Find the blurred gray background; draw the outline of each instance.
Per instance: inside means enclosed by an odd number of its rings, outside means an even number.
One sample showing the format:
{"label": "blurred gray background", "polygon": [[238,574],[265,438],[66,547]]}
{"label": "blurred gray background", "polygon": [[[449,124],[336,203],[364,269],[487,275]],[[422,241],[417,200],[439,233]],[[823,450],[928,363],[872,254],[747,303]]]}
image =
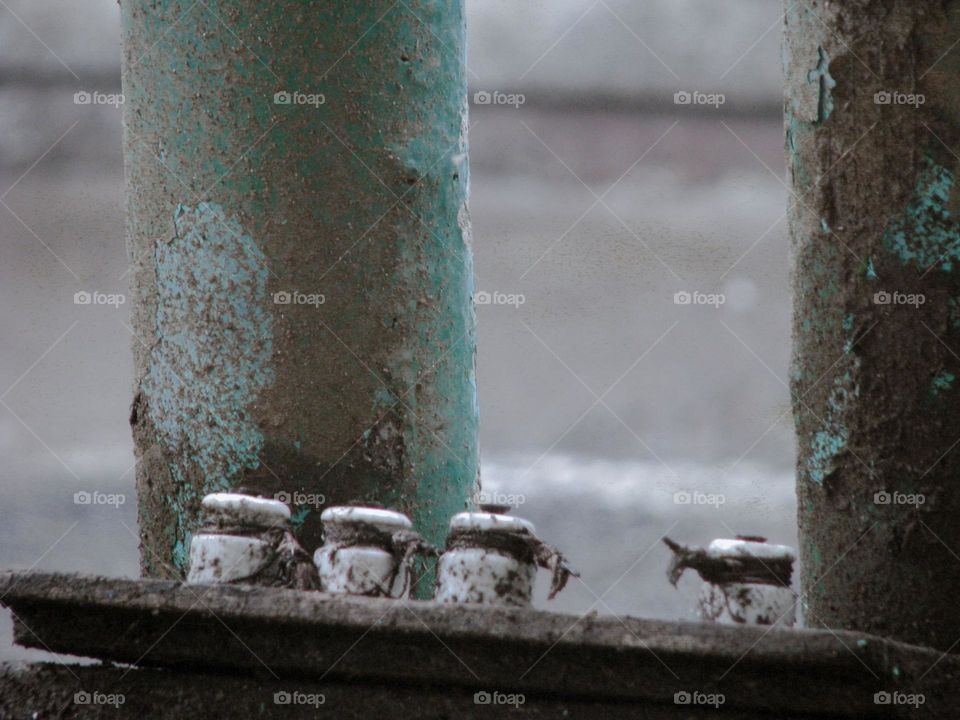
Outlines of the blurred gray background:
{"label": "blurred gray background", "polygon": [[[780,96],[781,3],[760,0],[469,0],[471,93],[523,93],[522,106],[471,103],[472,208],[478,291],[523,294],[523,304],[478,306],[484,490],[524,496],[515,514],[534,520],[542,537],[565,550],[583,576],[547,608],[692,620],[696,581],[686,577],[675,591],[665,580],[667,550],[658,541],[663,534],[691,543],[747,532],[795,545],[794,444],[787,389],[790,303]],[[137,546],[132,443],[126,418],[132,393],[131,337],[126,327],[128,307],[74,305],[77,290],[126,293],[120,109],[73,103],[77,91],[119,92],[119,12],[115,0],[0,0],[0,473],[0,568],[36,568],[137,576]],[[74,493],[83,490],[125,494],[118,507],[74,504]],[[40,656],[11,646],[9,618],[0,615],[0,659]],[[723,105],[675,104],[677,92],[723,93]],[[722,294],[723,305],[677,304],[675,294]],[[677,492],[714,494],[716,503],[684,503]]]}

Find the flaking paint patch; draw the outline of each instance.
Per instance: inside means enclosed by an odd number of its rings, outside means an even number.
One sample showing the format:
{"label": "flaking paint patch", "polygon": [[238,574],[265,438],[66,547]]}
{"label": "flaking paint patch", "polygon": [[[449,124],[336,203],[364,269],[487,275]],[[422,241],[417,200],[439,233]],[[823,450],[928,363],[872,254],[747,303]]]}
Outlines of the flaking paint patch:
{"label": "flaking paint patch", "polygon": [[951,193],[954,183],[954,173],[949,169],[939,165],[930,156],[925,156],[912,198],[901,217],[891,222],[883,238],[884,246],[898,256],[904,264],[914,264],[924,271],[936,265],[942,272],[951,272],[960,258],[960,225],[948,208]]}
{"label": "flaking paint patch", "polygon": [[[858,396],[859,388],[853,378],[853,371],[849,369],[836,377],[826,405],[826,411],[823,417],[823,426],[815,433],[807,459],[807,472],[810,480],[821,486],[836,468],[836,459],[845,449],[849,442],[849,431],[845,423],[845,418],[850,401]],[[853,365],[855,370],[860,361],[854,357]],[[848,340],[847,354],[853,350]]]}
{"label": "flaking paint patch", "polygon": [[171,556],[175,567],[184,573],[188,570],[189,560],[189,552],[192,536],[190,520],[192,516],[191,509],[199,506],[201,498],[197,495],[195,487],[185,480],[183,472],[177,464],[170,462],[168,466],[174,489],[173,497],[166,495],[165,499],[172,511],[176,521],[172,529],[174,540]]}
{"label": "flaking paint patch", "polygon": [[[155,257],[157,281],[156,340],[143,386],[150,418],[164,444],[174,457],[187,458],[201,471],[204,492],[227,488],[238,470],[258,467],[263,438],[250,410],[260,391],[273,381],[271,317],[266,309],[268,272],[267,259],[254,240],[218,204],[202,202],[193,208],[181,205],[175,210],[175,237],[157,242]],[[177,506],[191,504],[192,498],[181,497],[186,482],[179,467],[171,473],[178,489]],[[178,507],[178,544],[187,542],[182,530],[186,507]]]}
{"label": "flaking paint patch", "polygon": [[310,509],[305,507],[299,508],[291,514],[290,524],[294,531],[298,531],[303,525],[310,514]]}
{"label": "flaking paint patch", "polygon": [[951,390],[956,377],[953,373],[942,369],[932,380],[930,389],[932,397],[937,397],[942,393]]}
{"label": "flaking paint patch", "polygon": [[817,122],[822,123],[828,119],[834,108],[834,104],[831,91],[836,87],[836,81],[831,75],[829,69],[830,57],[822,47],[818,47],[818,62],[815,68],[810,70],[807,77],[808,82],[819,84],[818,99]]}
{"label": "flaking paint patch", "polygon": [[951,327],[956,330],[960,330],[960,305],[956,298],[950,297],[947,302],[947,311],[948,321]]}

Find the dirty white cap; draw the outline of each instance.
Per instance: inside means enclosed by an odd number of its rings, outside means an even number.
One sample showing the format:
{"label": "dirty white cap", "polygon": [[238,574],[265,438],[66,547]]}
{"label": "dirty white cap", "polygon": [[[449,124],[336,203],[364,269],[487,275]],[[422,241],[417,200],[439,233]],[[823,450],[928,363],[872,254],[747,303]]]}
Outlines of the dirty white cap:
{"label": "dirty white cap", "polygon": [[518,533],[527,532],[531,534],[535,533],[534,525],[528,521],[517,517],[485,512],[463,512],[453,516],[449,527],[450,531],[511,532]]}
{"label": "dirty white cap", "polygon": [[707,548],[707,553],[710,557],[719,559],[724,558],[750,556],[762,559],[780,559],[794,561],[795,557],[795,550],[788,546],[768,543],[756,540],[734,539],[714,539]]}
{"label": "dirty white cap", "polygon": [[406,515],[398,512],[377,508],[350,506],[338,506],[325,509],[321,515],[321,521],[325,524],[337,524],[360,523],[372,525],[383,530],[389,530],[412,529],[412,523]]}
{"label": "dirty white cap", "polygon": [[235,493],[215,493],[204,496],[201,505],[208,513],[228,517],[245,524],[266,527],[286,523],[290,518],[291,512],[287,505],[277,500],[256,497]]}

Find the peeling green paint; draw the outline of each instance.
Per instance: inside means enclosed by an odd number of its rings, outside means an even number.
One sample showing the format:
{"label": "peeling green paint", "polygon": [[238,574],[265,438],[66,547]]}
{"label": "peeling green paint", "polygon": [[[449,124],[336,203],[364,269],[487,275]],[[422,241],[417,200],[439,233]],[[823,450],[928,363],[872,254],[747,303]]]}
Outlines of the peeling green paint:
{"label": "peeling green paint", "polygon": [[[156,244],[157,299],[155,317],[156,345],[151,349],[149,369],[142,385],[147,410],[168,451],[199,468],[205,483],[201,493],[228,488],[232,477],[243,467],[256,467],[263,438],[248,409],[273,378],[270,364],[272,341],[270,317],[265,309],[267,273],[266,259],[252,238],[215,203],[199,203],[195,208],[179,206],[174,217],[175,235]],[[170,463],[176,494],[172,507],[177,521],[175,559],[178,565],[183,557],[188,508],[196,505],[198,490],[184,480],[183,469]]]}
{"label": "peeling green paint", "polygon": [[[836,468],[836,459],[846,448],[851,437],[845,419],[851,399],[859,396],[859,388],[853,379],[852,371],[848,370],[835,378],[834,383],[826,404],[826,412],[822,418],[823,426],[814,434],[807,457],[807,473],[810,480],[819,485],[823,485],[825,481]],[[858,363],[854,360],[854,368]]]}
{"label": "peeling green paint", "polygon": [[846,429],[841,426],[835,429],[818,431],[811,445],[811,454],[808,461],[809,465],[808,470],[810,478],[813,482],[822,485],[825,479],[833,469],[833,460],[846,446],[849,438]]}
{"label": "peeling green paint", "polygon": [[960,303],[956,298],[950,297],[947,302],[947,311],[948,321],[951,327],[956,330],[960,330]]}
{"label": "peeling green paint", "polygon": [[867,279],[872,280],[877,280],[878,276],[875,270],[873,258],[872,257],[868,257],[866,266],[865,275]]}
{"label": "peeling green paint", "polygon": [[[171,462],[167,465],[174,489],[173,497],[166,496],[165,500],[169,505],[174,521],[174,526],[170,529],[174,539],[171,555],[174,567],[183,573],[187,571],[189,563],[189,551],[192,535],[192,530],[195,524],[193,508],[198,507],[202,498],[197,492],[195,486],[187,481],[181,468],[175,463]],[[226,483],[222,483],[218,489],[230,489]]]}
{"label": "peeling green paint", "polygon": [[931,392],[932,396],[937,397],[942,393],[951,390],[956,377],[954,374],[945,370],[941,370],[933,379],[931,383]]}
{"label": "peeling green paint", "polygon": [[960,225],[948,208],[951,193],[954,183],[954,173],[949,169],[937,164],[929,155],[925,155],[912,197],[902,215],[890,223],[883,237],[884,246],[893,253],[905,264],[913,264],[924,271],[936,265],[945,273],[954,270],[954,263],[960,260]]}
{"label": "peeling green paint", "polygon": [[310,509],[306,507],[300,507],[292,512],[290,520],[290,524],[294,531],[299,531],[310,514]]}
{"label": "peeling green paint", "polygon": [[818,83],[819,87],[817,119],[820,124],[828,119],[834,108],[834,102],[832,96],[832,91],[836,86],[836,81],[829,73],[829,57],[824,47],[818,47],[818,61],[816,67],[809,71],[807,79],[812,83]]}
{"label": "peeling green paint", "polygon": [[814,126],[799,119],[795,109],[787,111],[785,122],[785,140],[787,153],[794,176],[794,181],[798,188],[804,189],[809,187],[811,183],[803,165],[800,149],[801,136],[812,133]]}
{"label": "peeling green paint", "polygon": [[183,538],[177,538],[172,553],[174,565],[180,571],[186,572],[189,566],[189,549],[192,538],[192,533],[186,532]]}
{"label": "peeling green paint", "polygon": [[151,368],[143,386],[154,423],[172,450],[185,450],[188,457],[200,467],[209,486],[219,488],[243,466],[256,467],[263,437],[245,410],[273,380],[271,319],[266,309],[267,259],[252,238],[215,203],[199,203],[195,208],[179,205],[174,219],[176,234],[171,240],[156,243],[157,292],[156,331],[158,341],[151,354]]}

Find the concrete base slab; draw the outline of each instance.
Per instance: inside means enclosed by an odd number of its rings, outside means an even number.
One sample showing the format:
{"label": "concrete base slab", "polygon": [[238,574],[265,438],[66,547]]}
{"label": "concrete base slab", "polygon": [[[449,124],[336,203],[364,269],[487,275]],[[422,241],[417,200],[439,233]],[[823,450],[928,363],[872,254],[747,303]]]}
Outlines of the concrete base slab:
{"label": "concrete base slab", "polygon": [[[532,610],[487,608],[329,596],[323,593],[236,586],[191,586],[171,581],[137,581],[47,573],[0,574],[0,596],[15,614],[15,641],[22,645],[153,669],[34,666],[25,670],[8,669],[0,681],[3,697],[63,697],[82,690],[107,694],[127,683],[165,707],[194,702],[224,703],[221,714],[244,718],[248,703],[273,710],[273,692],[296,692],[338,699],[357,713],[370,704],[402,702],[408,717],[478,717],[492,708],[474,703],[474,693],[525,695],[524,712],[607,706],[629,708],[632,717],[767,717],[918,717],[909,697],[923,695],[920,715],[957,707],[960,659],[939,652],[857,633],[736,627],[555,614]],[[620,717],[609,713],[591,717]]]}

